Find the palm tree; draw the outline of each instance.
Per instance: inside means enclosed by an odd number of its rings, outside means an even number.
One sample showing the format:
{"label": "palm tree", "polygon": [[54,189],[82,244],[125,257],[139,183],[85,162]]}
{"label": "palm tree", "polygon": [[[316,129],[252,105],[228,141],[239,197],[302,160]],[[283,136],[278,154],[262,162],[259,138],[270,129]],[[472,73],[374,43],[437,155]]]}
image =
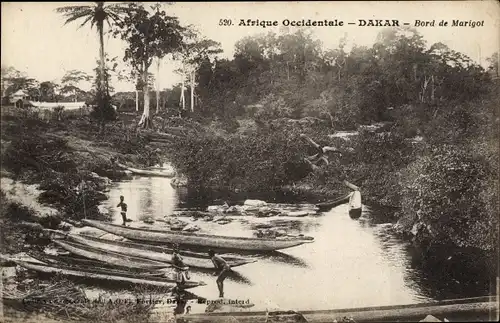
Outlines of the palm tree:
{"label": "palm tree", "polygon": [[110,28],[112,24],[120,21],[120,17],[128,10],[130,10],[129,7],[121,4],[106,4],[103,2],[95,2],[94,4],[88,5],[69,6],[57,8],[56,11],[62,14],[66,19],[65,24],[67,24],[77,20],[83,20],[79,28],[90,23],[92,29],[96,25],[99,38],[100,47],[99,52],[100,59],[99,62],[99,70],[100,74],[99,89],[104,92],[105,88],[105,65],[104,42],[104,22],[106,22]]}

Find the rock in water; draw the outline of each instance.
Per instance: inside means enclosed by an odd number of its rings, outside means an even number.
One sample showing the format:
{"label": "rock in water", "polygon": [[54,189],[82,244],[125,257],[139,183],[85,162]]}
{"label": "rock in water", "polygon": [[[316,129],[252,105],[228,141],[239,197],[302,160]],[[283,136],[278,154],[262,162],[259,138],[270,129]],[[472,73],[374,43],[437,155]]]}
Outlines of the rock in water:
{"label": "rock in water", "polygon": [[294,217],[303,217],[309,215],[310,212],[306,211],[292,211],[287,213],[287,216]]}
{"label": "rock in water", "polygon": [[268,204],[264,201],[258,200],[245,200],[244,204],[245,206],[249,206],[260,207],[265,206]]}
{"label": "rock in water", "polygon": [[241,211],[235,206],[231,206],[229,207],[225,210],[224,209],[224,213],[237,213]]}
{"label": "rock in water", "polygon": [[418,322],[442,322],[442,321],[432,315],[428,315],[423,319]]}
{"label": "rock in water", "polygon": [[190,224],[188,225],[182,229],[182,231],[193,232],[199,231],[200,229],[199,227],[195,225]]}
{"label": "rock in water", "polygon": [[207,211],[210,212],[218,212],[220,208],[220,206],[214,205],[210,205],[212,206],[208,206]]}

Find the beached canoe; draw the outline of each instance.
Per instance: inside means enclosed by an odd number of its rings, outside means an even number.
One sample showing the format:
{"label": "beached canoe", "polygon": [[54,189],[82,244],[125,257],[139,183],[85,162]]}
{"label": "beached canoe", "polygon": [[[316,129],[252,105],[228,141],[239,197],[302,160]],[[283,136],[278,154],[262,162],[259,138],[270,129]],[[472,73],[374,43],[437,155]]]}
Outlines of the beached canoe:
{"label": "beached canoe", "polygon": [[50,255],[42,253],[36,253],[29,252],[30,256],[35,259],[41,261],[45,264],[57,267],[63,266],[67,267],[71,267],[77,270],[86,270],[84,269],[97,270],[112,275],[130,275],[142,278],[149,277],[165,277],[166,273],[164,269],[145,269],[127,268],[108,264],[74,255]]}
{"label": "beached canoe", "polygon": [[[83,269],[76,269],[70,266],[65,266],[60,264],[56,266],[52,265],[45,265],[23,261],[13,260],[17,264],[27,269],[47,274],[57,274],[65,276],[98,280],[131,284],[134,285],[142,285],[154,287],[165,287],[170,289],[174,287],[176,284],[175,280],[170,278],[150,277],[145,278],[138,275],[116,274],[110,274],[104,271],[91,269],[87,268]],[[187,289],[207,285],[203,282],[187,281],[184,287]]]}
{"label": "beached canoe", "polygon": [[325,212],[339,205],[344,204],[349,202],[349,200],[351,193],[349,193],[345,195],[338,198],[334,200],[324,202],[316,204],[316,205],[319,209],[320,212]]}
{"label": "beached canoe", "polygon": [[63,241],[57,239],[53,239],[53,242],[60,247],[76,255],[103,262],[111,265],[115,264],[121,267],[152,269],[168,268],[172,265],[163,262],[126,255],[117,253],[103,249],[99,249],[75,242]]}
{"label": "beached canoe", "polygon": [[[131,256],[154,260],[171,264],[173,250],[168,248],[161,247],[130,242],[115,241],[80,235],[67,235],[68,240],[92,247],[97,249],[110,251]],[[195,268],[214,269],[214,265],[207,254],[183,251],[180,253],[186,266]],[[232,268],[251,263],[256,262],[256,259],[224,255],[223,257]]]}
{"label": "beached canoe", "polygon": [[270,251],[288,248],[312,242],[315,240],[309,237],[290,237],[268,238],[257,238],[237,237],[223,236],[182,232],[135,228],[117,225],[94,220],[85,220],[81,221],[87,225],[100,229],[107,232],[134,240],[155,242],[160,243],[175,243],[180,245],[189,246],[207,247],[217,249],[229,250],[262,251]]}

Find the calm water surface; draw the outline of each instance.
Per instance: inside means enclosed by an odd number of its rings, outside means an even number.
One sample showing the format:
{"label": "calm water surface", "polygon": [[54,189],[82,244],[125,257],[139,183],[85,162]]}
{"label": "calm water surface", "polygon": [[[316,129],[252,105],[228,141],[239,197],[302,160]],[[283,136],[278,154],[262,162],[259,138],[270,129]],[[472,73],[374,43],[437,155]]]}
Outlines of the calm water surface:
{"label": "calm water surface", "polygon": [[[284,222],[290,233],[302,233],[315,238],[314,242],[267,255],[257,255],[258,262],[235,268],[238,274],[225,280],[225,296],[232,299],[249,300],[256,305],[251,310],[271,308],[292,309],[322,309],[407,304],[442,298],[488,295],[488,291],[481,285],[474,283],[466,288],[448,276],[420,268],[410,244],[394,236],[390,224],[372,224],[367,216],[371,210],[364,205],[363,216],[357,221],[349,219],[347,205],[342,205],[326,213],[300,218],[276,217],[267,218],[245,217],[233,217],[234,221],[225,225],[182,217],[183,221],[193,223],[202,229],[198,232],[234,236],[253,236],[252,226],[258,223]],[[113,184],[109,193],[109,199],[104,206],[113,216],[115,223],[121,223],[120,210],[116,207],[122,194],[128,206],[128,217],[134,220],[132,226],[161,228],[166,225],[158,220],[151,226],[140,221],[146,217],[161,219],[175,211],[184,196],[171,187],[169,179],[138,177],[131,180]],[[189,290],[198,295],[210,299],[216,299],[218,292],[214,277],[209,274],[193,271],[191,279],[205,281],[208,285]],[[193,311],[203,311],[204,307],[193,305]]]}

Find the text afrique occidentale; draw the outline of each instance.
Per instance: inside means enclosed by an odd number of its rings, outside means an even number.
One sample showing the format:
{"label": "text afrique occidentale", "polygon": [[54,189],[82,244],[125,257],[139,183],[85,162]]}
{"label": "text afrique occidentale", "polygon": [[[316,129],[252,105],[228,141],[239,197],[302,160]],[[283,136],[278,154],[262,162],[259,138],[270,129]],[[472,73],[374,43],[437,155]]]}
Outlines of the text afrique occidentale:
{"label": "text afrique occidentale", "polygon": [[[300,27],[338,27],[355,24],[359,26],[400,26],[399,20],[387,20],[367,19],[369,20],[360,19],[355,23],[346,23],[345,21],[337,19],[331,20],[326,19],[320,20],[307,19],[295,20],[285,19],[281,21],[276,20],[244,19],[240,19],[236,26],[253,27],[260,27],[264,28],[269,27],[283,26]],[[231,19],[221,19],[218,25],[228,26],[232,25]]]}

